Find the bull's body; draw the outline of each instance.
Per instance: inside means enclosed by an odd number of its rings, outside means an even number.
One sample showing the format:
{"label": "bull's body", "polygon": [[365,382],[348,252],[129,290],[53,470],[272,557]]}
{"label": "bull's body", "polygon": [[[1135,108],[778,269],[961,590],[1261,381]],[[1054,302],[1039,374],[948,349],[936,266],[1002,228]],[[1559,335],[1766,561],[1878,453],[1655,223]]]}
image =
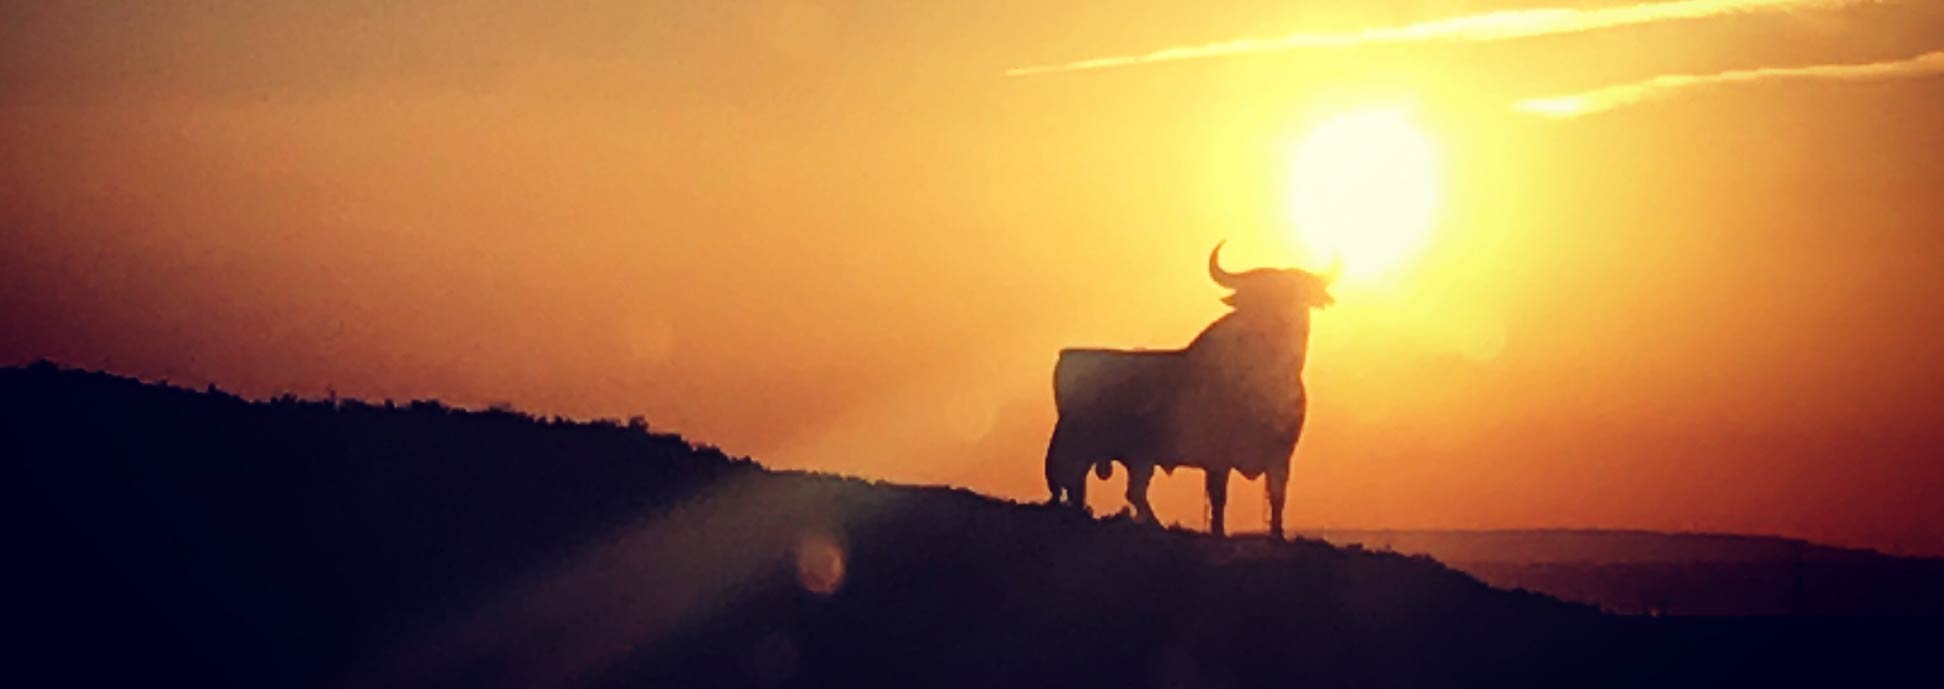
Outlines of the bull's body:
{"label": "bull's body", "polygon": [[1185,349],[1153,351],[1064,349],[1055,368],[1055,399],[1059,419],[1047,451],[1047,480],[1054,499],[1084,506],[1085,472],[1091,465],[1104,478],[1110,473],[1109,462],[1121,461],[1129,472],[1127,497],[1141,519],[1154,519],[1145,494],[1154,468],[1202,467],[1212,505],[1211,529],[1222,533],[1228,471],[1236,471],[1251,479],[1265,475],[1272,511],[1272,532],[1280,535],[1282,505],[1291,459],[1306,416],[1307,399],[1301,379],[1309,322],[1307,308],[1294,311],[1237,311],[1213,323]]}

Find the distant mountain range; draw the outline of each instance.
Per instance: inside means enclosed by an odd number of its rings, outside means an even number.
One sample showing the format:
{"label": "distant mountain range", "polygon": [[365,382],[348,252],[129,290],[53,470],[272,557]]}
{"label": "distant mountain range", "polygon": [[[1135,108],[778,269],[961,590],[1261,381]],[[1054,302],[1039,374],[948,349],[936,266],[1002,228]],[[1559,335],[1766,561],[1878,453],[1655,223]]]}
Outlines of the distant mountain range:
{"label": "distant mountain range", "polygon": [[1619,530],[1540,530],[1472,531],[1410,530],[1321,530],[1304,534],[1342,546],[1428,556],[1499,587],[1525,589],[1626,614],[1726,615],[1944,615],[1944,559],[1894,557],[1867,550],[1840,548],[1780,537],[1690,533],[1675,534]]}
{"label": "distant mountain range", "polygon": [[1796,561],[1883,559],[1887,557],[1873,551],[1841,548],[1781,537],[1699,533],[1667,533],[1633,530],[1572,529],[1518,529],[1510,530],[1313,530],[1304,534],[1340,545],[1356,544],[1368,549],[1424,554],[1449,563],[1538,564],[1604,564],[1758,563]]}

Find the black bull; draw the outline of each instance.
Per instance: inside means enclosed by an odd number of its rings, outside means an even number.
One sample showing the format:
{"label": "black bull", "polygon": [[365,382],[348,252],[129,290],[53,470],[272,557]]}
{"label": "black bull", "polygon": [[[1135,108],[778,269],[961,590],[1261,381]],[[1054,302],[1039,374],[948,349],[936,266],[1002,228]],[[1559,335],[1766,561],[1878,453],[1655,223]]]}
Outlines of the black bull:
{"label": "black bull", "polygon": [[1188,347],[1179,350],[1135,351],[1096,349],[1064,349],[1055,368],[1054,383],[1058,420],[1046,456],[1046,476],[1052,501],[1085,508],[1086,472],[1091,466],[1103,479],[1111,474],[1111,461],[1119,461],[1128,468],[1127,498],[1141,520],[1155,520],[1146,493],[1155,468],[1198,467],[1205,470],[1213,533],[1223,534],[1228,474],[1233,469],[1249,479],[1266,476],[1272,534],[1280,538],[1290,463],[1307,413],[1307,397],[1301,378],[1306,352],[1310,309],[1329,305],[1328,278],[1297,270],[1256,270],[1234,275],[1219,268],[1219,244],[1210,258],[1210,272],[1216,281],[1237,291],[1226,300],[1237,308],[1206,328]]}

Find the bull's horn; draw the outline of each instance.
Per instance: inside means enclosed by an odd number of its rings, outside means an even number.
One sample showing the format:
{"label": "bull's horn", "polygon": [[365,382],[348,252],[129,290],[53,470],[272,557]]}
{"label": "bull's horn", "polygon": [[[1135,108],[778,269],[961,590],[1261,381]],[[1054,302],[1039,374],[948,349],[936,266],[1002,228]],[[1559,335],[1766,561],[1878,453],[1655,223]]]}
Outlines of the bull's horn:
{"label": "bull's horn", "polygon": [[1210,255],[1208,261],[1208,268],[1211,278],[1218,284],[1232,289],[1236,287],[1234,281],[1238,276],[1223,269],[1220,264],[1219,254],[1225,242],[1224,240],[1217,243]]}

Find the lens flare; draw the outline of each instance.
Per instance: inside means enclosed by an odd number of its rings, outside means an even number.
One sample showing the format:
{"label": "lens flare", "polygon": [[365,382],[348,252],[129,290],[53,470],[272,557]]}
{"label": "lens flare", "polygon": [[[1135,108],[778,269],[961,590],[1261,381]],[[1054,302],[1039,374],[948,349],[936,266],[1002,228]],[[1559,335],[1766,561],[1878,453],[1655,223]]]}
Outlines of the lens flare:
{"label": "lens flare", "polygon": [[841,585],[845,575],[845,560],[843,548],[833,539],[823,534],[812,534],[803,538],[797,548],[797,566],[799,581],[807,591],[827,596],[835,593]]}

